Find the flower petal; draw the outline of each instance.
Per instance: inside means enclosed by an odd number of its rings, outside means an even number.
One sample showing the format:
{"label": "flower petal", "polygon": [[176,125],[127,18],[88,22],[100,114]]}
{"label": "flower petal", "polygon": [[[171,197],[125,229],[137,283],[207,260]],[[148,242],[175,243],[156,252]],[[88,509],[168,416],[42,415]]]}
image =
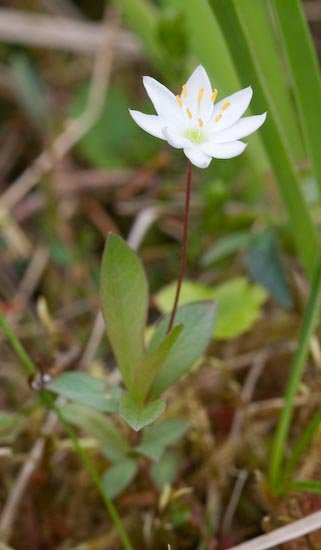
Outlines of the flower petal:
{"label": "flower petal", "polygon": [[165,138],[169,144],[175,148],[179,148],[178,149],[186,147],[190,147],[191,145],[190,141],[186,138],[182,136],[177,132],[176,133],[174,128],[164,127],[162,130]]}
{"label": "flower petal", "polygon": [[210,141],[201,145],[202,150],[208,155],[215,158],[222,159],[226,159],[235,157],[241,154],[245,149],[247,145],[240,141],[234,141],[227,143],[218,143]]}
{"label": "flower petal", "polygon": [[200,147],[187,147],[183,149],[186,156],[191,162],[194,165],[199,168],[203,169],[208,167],[211,161],[212,160],[210,156],[203,151]]}
{"label": "flower petal", "polygon": [[[225,98],[216,104],[213,111],[213,125],[211,131],[220,131],[233,125],[243,114],[248,107],[253,94],[252,88],[250,86]],[[219,120],[215,119],[220,116]]]}
{"label": "flower petal", "polygon": [[154,78],[147,76],[143,76],[143,83],[148,95],[150,98],[158,115],[161,116],[172,123],[182,126],[184,120],[182,108],[178,104],[174,94]]}
{"label": "flower petal", "polygon": [[218,143],[224,143],[237,140],[245,137],[255,132],[258,128],[262,126],[266,119],[267,113],[263,113],[265,114],[242,118],[230,127],[226,129],[212,134],[213,139]]}
{"label": "flower petal", "polygon": [[161,139],[165,139],[162,130],[165,121],[160,117],[156,115],[151,115],[145,114],[135,110],[129,110],[130,114],[136,123],[144,130],[152,135]]}
{"label": "flower petal", "polygon": [[[190,110],[193,115],[193,117],[196,121],[200,116],[205,124],[209,115],[213,108],[213,102],[211,101],[212,91],[211,83],[206,71],[202,65],[199,65],[194,71],[187,81],[183,91],[182,98],[186,107]],[[202,89],[201,99],[199,102],[199,94]]]}

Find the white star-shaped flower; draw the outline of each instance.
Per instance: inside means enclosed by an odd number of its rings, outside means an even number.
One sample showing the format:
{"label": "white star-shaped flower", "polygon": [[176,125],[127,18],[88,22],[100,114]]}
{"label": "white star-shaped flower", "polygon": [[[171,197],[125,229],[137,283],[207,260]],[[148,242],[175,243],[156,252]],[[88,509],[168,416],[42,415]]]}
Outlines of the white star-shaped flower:
{"label": "white star-shaped flower", "polygon": [[143,77],[144,86],[155,108],[157,115],[148,115],[135,110],[130,110],[130,114],[138,125],[153,136],[166,140],[169,144],[176,148],[182,148],[185,154],[192,164],[200,168],[207,168],[213,158],[224,159],[236,157],[242,153],[247,145],[239,140],[255,132],[264,122],[266,118],[266,114],[241,118],[248,107],[254,92],[250,86],[216,103],[217,89],[212,89],[210,81],[204,67],[199,65],[182,88],[181,94],[176,96],[163,85],[156,80],[147,76]]}

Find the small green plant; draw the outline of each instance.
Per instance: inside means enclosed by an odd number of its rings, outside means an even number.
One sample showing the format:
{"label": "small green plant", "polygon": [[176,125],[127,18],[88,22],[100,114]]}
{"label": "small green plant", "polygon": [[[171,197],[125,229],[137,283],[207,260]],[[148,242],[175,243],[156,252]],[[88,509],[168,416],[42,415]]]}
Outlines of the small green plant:
{"label": "small green plant", "polygon": [[[149,77],[144,77],[144,84],[157,112],[157,116],[130,111],[137,124],[153,135],[166,140],[176,148],[182,148],[188,159],[187,167],[182,249],[179,273],[171,310],[157,324],[147,345],[145,341],[149,300],[149,291],[145,271],[138,256],[121,237],[111,233],[107,238],[102,261],[100,284],[101,305],[109,342],[122,377],[123,387],[110,385],[105,381],[80,372],[67,372],[51,380],[40,376],[33,383],[44,403],[52,407],[59,416],[104,500],[106,506],[113,519],[125,548],[131,547],[119,517],[111,500],[132,482],[140,468],[147,469],[159,488],[175,479],[177,461],[170,458],[168,448],[187,431],[188,423],[183,419],[172,417],[160,418],[166,407],[164,393],[201,357],[213,335],[216,312],[215,295],[203,289],[200,302],[196,300],[178,307],[186,267],[190,202],[192,181],[192,163],[199,168],[206,168],[213,158],[232,158],[241,154],[246,146],[240,139],[252,133],[264,123],[266,114],[241,119],[252,98],[252,88],[248,87],[216,103],[218,92],[212,87],[205,69],[199,65],[184,85],[181,94],[176,97],[160,83]],[[232,309],[240,295],[248,294],[250,306],[245,317],[237,318],[238,332],[246,330],[256,316],[258,307],[265,298],[265,292],[259,287],[247,288],[247,282],[242,279],[234,281],[232,288],[215,290],[221,298],[222,312]],[[100,451],[110,463],[101,477],[96,471],[69,424],[83,428],[98,442]],[[29,373],[34,373],[35,367],[5,320],[1,317],[1,324],[9,340]],[[219,329],[230,337],[233,323],[228,319]],[[65,405],[56,405],[52,393],[68,399]],[[119,419],[126,423],[129,428],[119,426]]]}
{"label": "small green plant", "polygon": [[[169,316],[165,315],[154,329],[148,345],[145,344],[148,304],[148,288],[146,276],[141,262],[137,255],[122,238],[111,233],[107,239],[101,268],[101,300],[108,338],[121,373],[124,387],[108,385],[106,381],[95,378],[86,373],[72,372],[63,373],[48,384],[46,388],[72,401],[61,408],[63,415],[69,422],[84,429],[98,441],[102,453],[112,464],[103,476],[104,485],[109,496],[113,498],[131,482],[137,473],[140,456],[150,458],[150,468],[155,461],[160,461],[170,445],[186,432],[188,424],[185,420],[177,418],[166,418],[153,424],[165,410],[164,392],[172,385],[191,367],[204,351],[213,333],[216,314],[215,302],[211,300],[186,304],[177,310],[175,326],[168,332]],[[127,429],[127,437],[115,421],[105,415],[119,415],[135,433],[145,429],[135,444]]]}

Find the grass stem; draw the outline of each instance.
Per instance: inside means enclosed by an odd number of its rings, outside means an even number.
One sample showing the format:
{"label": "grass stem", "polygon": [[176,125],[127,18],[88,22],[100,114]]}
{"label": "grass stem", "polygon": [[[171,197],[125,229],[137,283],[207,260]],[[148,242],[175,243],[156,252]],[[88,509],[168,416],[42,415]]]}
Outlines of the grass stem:
{"label": "grass stem", "polygon": [[311,339],[317,321],[319,316],[321,304],[321,262],[320,258],[314,270],[311,282],[311,289],[306,309],[303,318],[299,336],[298,347],[294,359],[292,370],[291,370],[285,393],[284,406],[281,413],[273,443],[270,461],[269,477],[272,490],[276,493],[282,492],[283,484],[282,464],[285,453],[286,444],[294,409],[294,401],[302,375],[309,349]]}

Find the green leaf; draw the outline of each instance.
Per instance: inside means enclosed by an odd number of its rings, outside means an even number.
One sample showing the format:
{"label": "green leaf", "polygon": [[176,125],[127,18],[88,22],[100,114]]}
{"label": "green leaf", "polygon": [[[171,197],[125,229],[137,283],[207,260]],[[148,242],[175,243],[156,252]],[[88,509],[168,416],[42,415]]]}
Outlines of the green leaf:
{"label": "green leaf", "polygon": [[266,291],[260,286],[251,284],[243,277],[238,277],[215,288],[214,295],[218,303],[218,318],[216,328],[214,334],[216,338],[228,339],[237,337],[250,329],[259,318],[261,314],[261,306],[265,301],[267,297]]}
{"label": "green leaf", "polygon": [[134,449],[156,461],[160,460],[161,457],[168,446],[173,443],[185,434],[189,427],[189,423],[187,421],[177,418],[170,418],[164,420],[145,430],[140,444]]}
{"label": "green leaf", "polygon": [[152,465],[151,470],[151,476],[159,490],[162,490],[165,485],[172,485],[176,478],[179,465],[180,461],[177,453],[173,451],[167,451],[162,457],[160,461]]}
{"label": "green leaf", "polygon": [[[214,333],[215,339],[228,339],[236,337],[249,330],[259,317],[261,312],[260,307],[266,299],[267,295],[265,291],[261,286],[250,284],[245,277],[237,277],[223,284],[213,287],[201,284],[184,281],[181,290],[180,304],[187,303],[205,299],[217,301],[217,314]],[[164,312],[170,311],[174,297],[176,283],[172,283],[160,291],[155,297],[155,301],[160,310]],[[184,325],[183,335],[185,330]]]}
{"label": "green leaf", "polygon": [[248,246],[253,238],[253,234],[248,231],[237,231],[239,232],[232,233],[216,241],[215,245],[208,250],[204,255],[201,260],[201,264],[206,267],[216,263],[220,261],[230,255],[240,251]]}
{"label": "green leaf", "polygon": [[121,493],[131,482],[137,473],[138,465],[136,461],[130,459],[126,459],[112,465],[104,474],[102,480],[104,488],[109,498],[113,499]]}
{"label": "green leaf", "polygon": [[0,444],[10,444],[14,442],[17,437],[21,432],[24,428],[26,424],[26,418],[21,415],[14,413],[1,411],[0,414]]}
{"label": "green leaf", "polygon": [[61,412],[66,420],[84,430],[99,442],[101,451],[106,457],[112,461],[116,461],[124,458],[129,450],[128,444],[121,433],[111,421],[99,412],[81,405],[75,404],[68,404],[61,408]]}
{"label": "green leaf", "polygon": [[115,412],[118,410],[121,393],[121,389],[117,386],[106,387],[105,381],[93,377],[86,373],[76,372],[66,372],[53,379],[47,387],[50,390],[71,400],[94,408],[106,412]]}
{"label": "green leaf", "polygon": [[127,394],[122,399],[120,405],[119,414],[123,419],[133,430],[138,431],[144,427],[154,422],[163,412],[165,408],[165,403],[161,400],[154,401],[144,406],[137,403]]}
{"label": "green leaf", "polygon": [[126,243],[122,238],[114,234],[108,235],[102,261],[101,276],[101,299],[108,337],[126,386],[130,390],[133,380],[134,373],[138,365],[142,363],[144,356],[144,334],[148,305],[148,285],[142,263],[136,254]]}
{"label": "green leaf", "polygon": [[246,254],[246,264],[249,272],[253,279],[267,288],[279,303],[281,305],[286,308],[292,307],[292,300],[279,252],[278,246],[274,236],[270,231],[264,231],[256,236],[249,247]]}
{"label": "green leaf", "polygon": [[182,325],[177,325],[165,338],[160,344],[158,348],[152,353],[147,356],[141,365],[138,365],[135,375],[132,392],[135,401],[143,402],[148,394],[153,383],[154,382],[178,337],[182,331],[183,327]]}
{"label": "green leaf", "polygon": [[[216,305],[212,302],[202,302],[185,305],[179,308],[176,315],[175,322],[183,324],[183,329],[172,348],[170,353],[152,387],[151,396],[155,398],[159,397],[162,393],[185,373],[204,352],[210,340],[213,330],[216,312]],[[165,316],[158,325],[151,339],[149,347],[149,352],[153,352],[159,345],[167,331],[169,316]]]}

